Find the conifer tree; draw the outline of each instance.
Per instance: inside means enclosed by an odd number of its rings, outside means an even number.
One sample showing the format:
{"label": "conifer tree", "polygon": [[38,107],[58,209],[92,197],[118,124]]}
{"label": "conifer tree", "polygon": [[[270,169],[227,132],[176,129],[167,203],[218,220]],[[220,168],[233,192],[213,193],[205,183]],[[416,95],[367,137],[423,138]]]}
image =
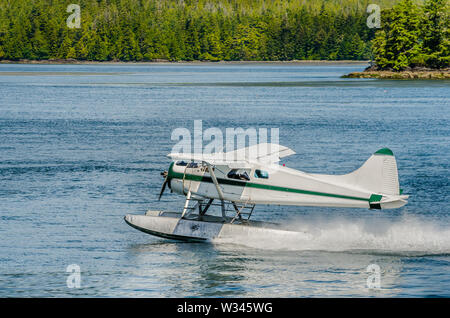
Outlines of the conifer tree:
{"label": "conifer tree", "polygon": [[[370,55],[370,42],[375,36],[375,32],[366,26],[366,0],[311,0],[307,1],[289,0],[242,0],[238,1],[220,0],[181,1],[177,0],[113,0],[81,1],[81,29],[68,29],[66,25],[67,14],[67,1],[53,0],[49,6],[47,0],[0,0],[0,59],[26,59],[71,58],[93,60],[127,60],[134,61],[159,59],[180,60],[281,60],[304,59],[367,59]],[[373,50],[377,63],[384,68],[402,69],[410,66],[425,64],[431,67],[443,67],[449,63],[448,8],[442,5],[446,0],[425,0],[424,14],[419,13],[416,4],[417,0],[377,0],[387,9],[383,16],[383,29],[378,34],[373,44]],[[389,11],[392,2],[396,3],[400,1],[400,5]]]}
{"label": "conifer tree", "polygon": [[378,35],[374,42],[375,50],[377,52],[376,59],[377,65],[381,68],[391,68],[397,71],[402,70],[410,66],[419,61],[420,57],[419,37],[420,29],[420,21],[418,9],[412,0],[402,0],[389,11],[385,15],[385,20],[383,30]]}
{"label": "conifer tree", "polygon": [[430,67],[437,68],[448,66],[450,62],[450,15],[449,17],[450,8],[447,0],[426,0],[423,9],[424,12],[422,22],[422,35],[423,39],[422,46],[424,56],[425,64]]}

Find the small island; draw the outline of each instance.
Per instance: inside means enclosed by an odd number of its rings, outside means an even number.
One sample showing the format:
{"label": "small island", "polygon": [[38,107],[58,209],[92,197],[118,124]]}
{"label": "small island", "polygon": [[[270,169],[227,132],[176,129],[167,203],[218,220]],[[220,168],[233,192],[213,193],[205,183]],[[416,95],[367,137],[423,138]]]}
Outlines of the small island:
{"label": "small island", "polygon": [[389,79],[450,79],[450,68],[442,69],[418,68],[411,68],[405,69],[401,71],[385,70],[379,70],[376,66],[372,66],[367,68],[362,72],[353,72],[349,74],[342,76],[344,78],[366,78]]}
{"label": "small island", "polygon": [[346,78],[367,78],[390,79],[450,79],[450,42],[449,35],[450,31],[449,6],[447,0],[425,0],[422,6],[417,5],[411,0],[402,0],[390,9],[382,12],[382,26],[372,41],[372,50],[374,63],[362,72],[355,72],[342,76]]}

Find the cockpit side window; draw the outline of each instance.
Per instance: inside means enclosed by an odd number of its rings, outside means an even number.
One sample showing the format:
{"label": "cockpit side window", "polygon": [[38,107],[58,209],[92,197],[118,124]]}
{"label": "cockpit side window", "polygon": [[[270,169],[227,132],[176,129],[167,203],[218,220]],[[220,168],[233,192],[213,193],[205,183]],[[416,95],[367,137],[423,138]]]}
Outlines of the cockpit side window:
{"label": "cockpit side window", "polygon": [[227,177],[231,179],[235,179],[245,181],[249,181],[250,179],[246,171],[244,171],[237,169],[232,169],[227,175]]}
{"label": "cockpit side window", "polygon": [[268,179],[269,177],[269,175],[267,171],[256,169],[254,175],[257,178]]}

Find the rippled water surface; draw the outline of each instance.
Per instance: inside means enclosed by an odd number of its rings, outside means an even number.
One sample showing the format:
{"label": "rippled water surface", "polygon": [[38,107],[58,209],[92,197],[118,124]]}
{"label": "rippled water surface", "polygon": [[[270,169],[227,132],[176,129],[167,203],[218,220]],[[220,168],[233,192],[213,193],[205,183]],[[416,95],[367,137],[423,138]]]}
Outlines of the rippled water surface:
{"label": "rippled water surface", "polygon": [[[450,139],[450,81],[391,81],[340,79],[340,75],[364,69],[365,65],[245,64],[234,65],[212,64],[122,65],[0,65],[0,296],[143,296],[148,297],[221,296],[282,297],[317,296],[450,296],[450,224],[449,201]],[[383,147],[390,147],[396,155],[402,189],[411,196],[408,205],[400,209],[376,211],[351,209],[257,206],[254,218],[288,223],[302,233],[298,238],[279,241],[266,237],[253,241],[218,240],[212,243],[181,243],[155,238],[135,230],[124,223],[123,216],[128,213],[144,213],[148,208],[181,210],[183,198],[167,193],[160,202],[157,197],[162,181],[159,173],[168,167],[166,155],[174,144],[170,134],[177,126],[193,130],[193,119],[203,119],[203,127],[280,128],[280,142],[298,153],[282,160],[287,166],[309,172],[326,173],[347,173],[359,167],[373,152]],[[66,267],[77,263],[81,269],[81,289],[68,289]],[[381,289],[368,289],[366,283],[370,274],[365,270],[372,263],[381,268]]]}

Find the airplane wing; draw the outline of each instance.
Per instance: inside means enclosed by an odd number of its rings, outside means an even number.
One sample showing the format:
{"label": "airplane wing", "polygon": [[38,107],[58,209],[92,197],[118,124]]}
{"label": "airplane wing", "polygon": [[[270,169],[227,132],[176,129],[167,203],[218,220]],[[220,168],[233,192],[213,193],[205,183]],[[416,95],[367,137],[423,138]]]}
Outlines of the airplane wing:
{"label": "airplane wing", "polygon": [[183,160],[204,161],[214,165],[227,165],[233,168],[240,168],[251,167],[250,163],[256,161],[266,163],[266,164],[279,162],[281,158],[286,157],[295,153],[293,150],[287,147],[271,143],[261,143],[256,145],[227,152],[223,152],[211,154],[191,153],[171,153],[167,155],[174,160]]}
{"label": "airplane wing", "polygon": [[281,158],[283,158],[295,154],[295,151],[287,147],[278,144],[268,143],[261,143],[259,144],[229,152],[226,153],[229,158],[235,158],[240,159],[244,158],[245,160],[254,161],[258,161],[266,163],[272,163],[279,162]]}

